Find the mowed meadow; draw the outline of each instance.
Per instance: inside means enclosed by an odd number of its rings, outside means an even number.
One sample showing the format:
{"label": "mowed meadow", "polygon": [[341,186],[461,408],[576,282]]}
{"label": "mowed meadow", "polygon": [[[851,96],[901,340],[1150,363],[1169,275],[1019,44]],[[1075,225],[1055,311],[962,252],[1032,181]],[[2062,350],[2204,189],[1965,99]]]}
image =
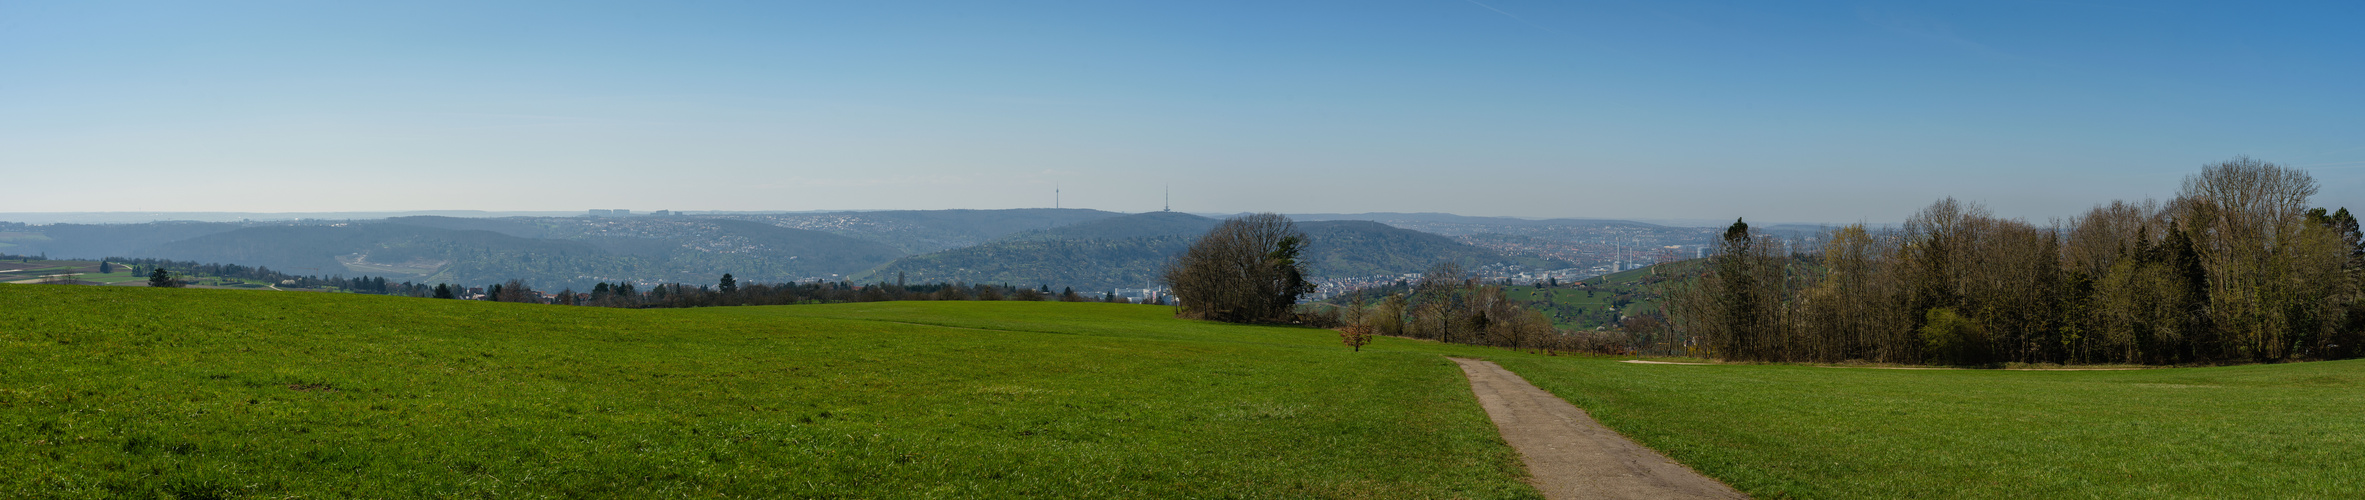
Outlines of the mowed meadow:
{"label": "mowed meadow", "polygon": [[[23,285],[0,290],[0,454],[13,470],[0,476],[0,496],[487,496],[970,497],[985,496],[1532,497],[1514,452],[1502,444],[1451,362],[1433,354],[1349,352],[1313,331],[1159,320],[1169,308],[1107,304],[949,303],[627,310],[334,294]],[[895,320],[828,318],[872,313]]]}
{"label": "mowed meadow", "polygon": [[2201,368],[2101,371],[1905,370],[1784,365],[1651,365],[1509,356],[1491,358],[1639,442],[1759,498],[2356,498],[2365,491],[2365,360]]}
{"label": "mowed meadow", "polygon": [[1645,365],[1388,338],[1350,353],[1331,331],[1175,320],[1169,307],[1056,302],[891,302],[830,305],[631,310],[295,292],[0,285],[0,497],[963,497],[996,496],[1124,497],[1528,498],[1537,495],[1446,355],[1493,359],[1650,446],[1759,498],[2022,497],[2342,497],[2365,491],[2364,361],[2125,371],[1888,370],[1780,365]]}

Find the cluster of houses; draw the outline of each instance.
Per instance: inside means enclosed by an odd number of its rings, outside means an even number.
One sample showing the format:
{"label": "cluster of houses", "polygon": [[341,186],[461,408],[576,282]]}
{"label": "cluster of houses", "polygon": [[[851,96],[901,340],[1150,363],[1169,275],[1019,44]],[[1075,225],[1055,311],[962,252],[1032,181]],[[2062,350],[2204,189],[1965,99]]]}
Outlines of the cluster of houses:
{"label": "cluster of houses", "polygon": [[[633,215],[632,210],[628,209],[589,209],[587,216],[592,217],[629,217]],[[667,210],[658,210],[647,214],[648,216],[663,216],[674,215],[673,211]]]}

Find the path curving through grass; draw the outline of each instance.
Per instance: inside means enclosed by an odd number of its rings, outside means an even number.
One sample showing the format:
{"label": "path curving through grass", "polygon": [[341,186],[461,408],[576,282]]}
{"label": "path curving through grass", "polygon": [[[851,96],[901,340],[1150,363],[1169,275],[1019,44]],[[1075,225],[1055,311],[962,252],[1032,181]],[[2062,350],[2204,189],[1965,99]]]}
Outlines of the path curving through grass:
{"label": "path curving through grass", "polygon": [[1450,358],[1464,370],[1475,395],[1506,441],[1520,452],[1535,485],[1548,499],[1737,499],[1748,498],[1724,484],[1700,474],[1595,422],[1585,411],[1533,385],[1495,363],[1463,358]]}

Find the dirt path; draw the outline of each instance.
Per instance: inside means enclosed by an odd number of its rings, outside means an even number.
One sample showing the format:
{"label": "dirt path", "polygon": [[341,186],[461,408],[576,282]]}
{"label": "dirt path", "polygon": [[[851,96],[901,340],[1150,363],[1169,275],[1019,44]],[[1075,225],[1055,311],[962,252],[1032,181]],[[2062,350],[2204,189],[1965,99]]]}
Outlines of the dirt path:
{"label": "dirt path", "polygon": [[1549,499],[1735,499],[1748,497],[1717,481],[1697,473],[1600,425],[1581,409],[1526,382],[1523,378],[1488,361],[1451,358],[1463,368],[1479,401],[1497,426],[1503,438],[1519,451],[1533,477],[1532,482]]}

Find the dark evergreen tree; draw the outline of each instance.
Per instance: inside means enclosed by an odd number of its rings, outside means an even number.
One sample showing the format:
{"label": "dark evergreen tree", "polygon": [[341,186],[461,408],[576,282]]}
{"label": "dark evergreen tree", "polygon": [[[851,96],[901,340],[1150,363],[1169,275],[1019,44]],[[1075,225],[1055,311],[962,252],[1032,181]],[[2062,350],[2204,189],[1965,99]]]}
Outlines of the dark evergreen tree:
{"label": "dark evergreen tree", "polygon": [[738,287],[735,279],[731,274],[727,273],[721,277],[717,288],[721,293],[733,293],[737,291]]}
{"label": "dark evergreen tree", "polygon": [[435,286],[433,298],[442,299],[453,299],[455,297],[450,287],[446,284],[439,283],[439,284]]}
{"label": "dark evergreen tree", "polygon": [[[1756,307],[1760,301],[1755,295],[1759,288],[1754,281],[1758,273],[1754,266],[1753,237],[1747,224],[1738,218],[1722,235],[1722,246],[1716,259],[1712,263],[1723,287],[1715,292],[1725,309],[1716,320],[1722,323],[1725,345],[1718,346],[1726,357],[1738,359],[1753,359],[1751,349],[1758,333],[1758,322],[1762,319]],[[1592,297],[1592,291],[1588,289],[1588,297]]]}
{"label": "dark evergreen tree", "polygon": [[2185,302],[2179,308],[2187,313],[2185,331],[2191,332],[2183,343],[2190,349],[2186,354],[2188,360],[2216,359],[2222,340],[2217,337],[2212,319],[2208,312],[2211,291],[2207,274],[2195,245],[2182,221],[2171,221],[2167,238],[2154,251],[2162,255],[2161,261],[2168,265],[2177,284],[2185,288]]}
{"label": "dark evergreen tree", "polygon": [[2361,231],[2359,221],[2344,207],[2339,209],[2330,216],[2332,226],[2339,232],[2345,242],[2350,246],[2352,258],[2359,256],[2365,256],[2365,231]]}

